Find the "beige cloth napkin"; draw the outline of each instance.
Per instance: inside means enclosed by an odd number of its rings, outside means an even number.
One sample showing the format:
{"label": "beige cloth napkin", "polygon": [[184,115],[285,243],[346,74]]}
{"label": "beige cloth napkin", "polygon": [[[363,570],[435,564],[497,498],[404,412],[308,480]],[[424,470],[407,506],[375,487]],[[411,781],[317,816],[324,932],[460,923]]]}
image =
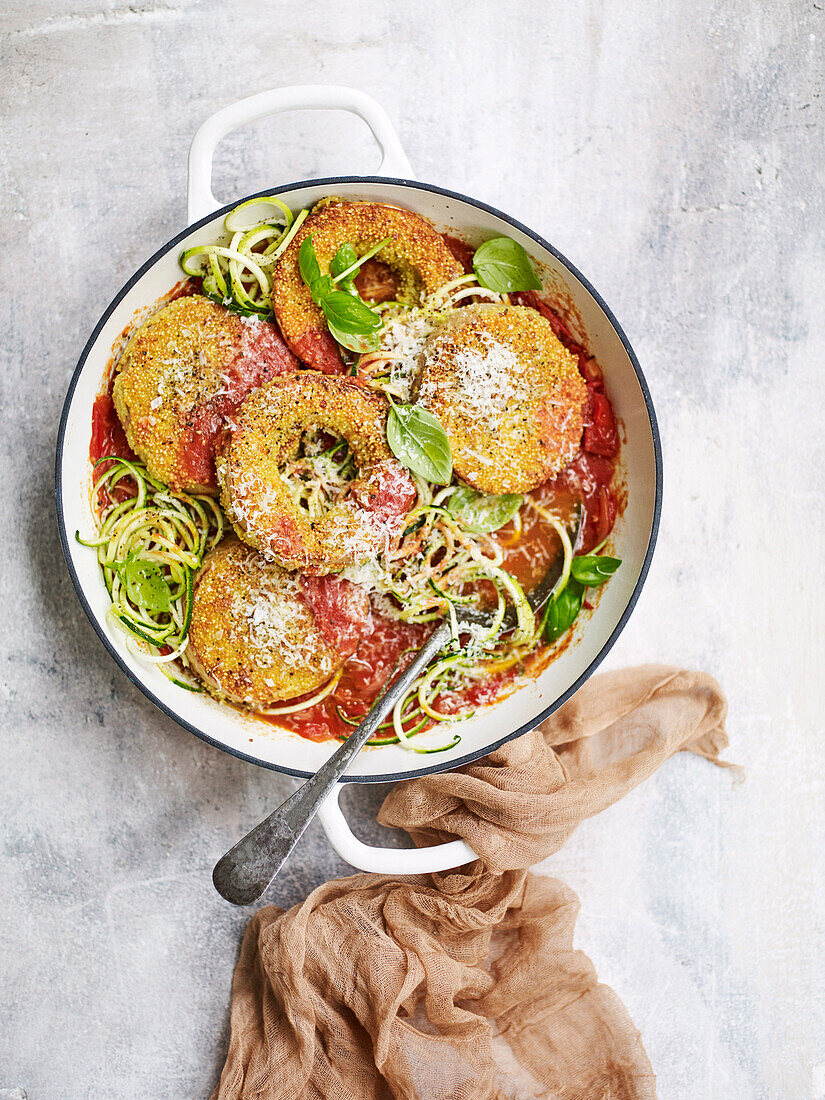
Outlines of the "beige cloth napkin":
{"label": "beige cloth napkin", "polygon": [[230,1050],[213,1100],[345,1100],[506,1100],[547,1097],[557,1100],[648,1100],[655,1097],[655,1078],[638,1033],[620,999],[598,980],[588,957],[571,947],[579,900],[563,883],[525,870],[560,848],[578,823],[617,801],[678,750],[689,750],[715,762],[728,741],[723,728],[727,705],[717,683],[707,675],[655,665],[596,676],[542,726],[465,768],[398,784],[386,799],[379,820],[408,830],[418,843],[462,836],[481,857],[476,863],[448,873],[404,879],[362,874],[324,884],[288,913],[271,906],[258,912],[247,927],[233,983]]}

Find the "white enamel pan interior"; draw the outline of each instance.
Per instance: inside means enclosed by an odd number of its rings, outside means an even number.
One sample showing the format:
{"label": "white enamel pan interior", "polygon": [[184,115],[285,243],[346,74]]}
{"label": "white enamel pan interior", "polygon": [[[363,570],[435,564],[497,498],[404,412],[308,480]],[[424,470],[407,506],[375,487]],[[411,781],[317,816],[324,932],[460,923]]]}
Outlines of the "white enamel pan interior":
{"label": "white enamel pan interior", "polygon": [[[613,533],[613,548],[624,564],[603,590],[595,611],[578,625],[575,640],[543,674],[499,704],[461,724],[461,742],[448,753],[421,756],[396,746],[362,750],[347,781],[383,783],[445,770],[487,754],[501,743],[534,727],[567,700],[595,670],[617,638],[635,604],[648,569],[656,537],[661,500],[661,450],[649,391],[634,353],[612,313],[586,279],[546,241],[521,224],[492,207],[444,189],[416,182],[387,115],[375,101],[352,88],[314,87],[275,89],[236,103],[206,120],[193,141],[189,164],[189,226],[156,252],[118,293],[101,318],[83,352],[70,383],[59,430],[56,467],[56,498],[62,546],[78,596],[99,637],[121,669],[164,713],[207,742],[250,762],[303,778],[312,774],[338,744],[311,742],[221,704],[206,695],[193,695],[173,685],[160,671],[132,656],[105,616],[110,602],[94,552],[76,543],[75,530],[88,536],[93,530],[89,449],[92,410],[113,345],[124,328],[182,278],[177,259],[181,249],[213,240],[222,230],[227,207],[219,210],[211,191],[211,158],[218,141],[231,130],[276,112],[307,108],[347,110],[364,119],[384,152],[378,176],[332,178],[288,184],[268,189],[297,211],[328,195],[402,205],[475,244],[498,234],[513,237],[536,260],[551,293],[570,306],[585,332],[587,345],[602,367],[611,401],[624,429],[622,458],[628,501]],[[321,816],[334,847],[349,862],[369,870],[412,873],[454,866],[474,857],[463,841],[420,851],[369,849],[352,837],[333,796]]]}

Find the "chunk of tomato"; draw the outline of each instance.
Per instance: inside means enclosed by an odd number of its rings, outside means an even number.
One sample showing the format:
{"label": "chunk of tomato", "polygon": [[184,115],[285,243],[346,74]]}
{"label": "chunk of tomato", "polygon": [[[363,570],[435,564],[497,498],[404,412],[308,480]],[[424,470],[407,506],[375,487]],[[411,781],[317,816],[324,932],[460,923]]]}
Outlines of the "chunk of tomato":
{"label": "chunk of tomato", "polygon": [[604,394],[591,390],[588,422],[584,428],[583,439],[583,447],[585,451],[607,458],[614,458],[618,452],[618,437],[616,423],[612,408],[608,399]]}

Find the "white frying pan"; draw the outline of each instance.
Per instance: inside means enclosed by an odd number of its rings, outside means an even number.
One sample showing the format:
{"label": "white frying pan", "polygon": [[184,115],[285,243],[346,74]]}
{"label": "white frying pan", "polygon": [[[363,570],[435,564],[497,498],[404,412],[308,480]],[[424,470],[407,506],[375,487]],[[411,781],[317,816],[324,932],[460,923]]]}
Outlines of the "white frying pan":
{"label": "white frying pan", "polygon": [[[56,496],[61,542],[77,594],[99,637],[121,669],[164,713],[209,743],[250,762],[300,777],[311,775],[338,744],[312,742],[222,705],[206,695],[193,695],[175,686],[157,669],[132,656],[105,618],[110,601],[94,553],[75,542],[75,530],[88,534],[93,530],[89,449],[92,408],[115,340],[137,312],[150,306],[182,278],[177,259],[182,249],[215,239],[230,207],[220,208],[211,191],[212,156],[218,142],[232,130],[272,114],[298,109],[347,110],[366,121],[383,153],[378,176],[331,178],[285,184],[269,189],[296,211],[327,195],[397,204],[422,214],[440,228],[477,243],[492,236],[509,236],[523,245],[543,272],[547,289],[579,322],[589,348],[603,369],[610,398],[625,431],[622,458],[628,502],[613,532],[613,546],[624,565],[603,589],[595,611],[578,623],[575,639],[537,680],[461,725],[461,743],[438,756],[422,756],[394,745],[362,751],[346,781],[385,783],[449,769],[485,755],[504,742],[533,728],[566,701],[596,669],[621,632],[637,599],[649,567],[658,528],[662,488],[661,448],[650,394],[634,352],[610,310],[586,279],[545,240],[507,215],[487,205],[439,187],[417,182],[385,111],[365,93],[342,87],[307,86],[272,90],[235,103],[207,119],[194,138],[189,155],[188,226],[160,248],[125,285],[105,311],[85,347],[69,385],[59,429],[56,462]],[[363,869],[408,875],[447,868],[475,858],[463,840],[421,850],[371,848],[353,837],[339,809],[336,791],[320,814],[331,844],[345,860]]]}

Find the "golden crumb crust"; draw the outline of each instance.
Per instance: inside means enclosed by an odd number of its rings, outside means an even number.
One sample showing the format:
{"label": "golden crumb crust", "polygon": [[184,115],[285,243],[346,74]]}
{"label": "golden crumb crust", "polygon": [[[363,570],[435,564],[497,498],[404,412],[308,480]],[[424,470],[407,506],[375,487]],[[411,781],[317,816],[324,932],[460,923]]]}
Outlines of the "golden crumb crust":
{"label": "golden crumb crust", "polygon": [[554,476],[574,458],[581,439],[587,390],[574,357],[561,343],[547,320],[529,307],[483,304],[459,308],[429,339],[422,354],[421,368],[412,396],[441,420],[449,438],[455,470],[463,480],[478,490],[491,493],[526,492]]}
{"label": "golden crumb crust", "polygon": [[[407,471],[393,457],[386,443],[386,419],[389,406],[384,396],[350,379],[325,375],[313,370],[272,379],[246,400],[219,441],[215,454],[222,503],[239,537],[285,567],[320,574],[337,571],[347,565],[362,562],[398,540],[401,520],[415,498],[415,489]],[[320,518],[313,520],[295,502],[282,467],[297,456],[303,433],[322,429],[347,440],[359,474],[342,497],[333,503]]]}
{"label": "golden crumb crust", "polygon": [[217,494],[214,470],[214,439],[224,417],[248,392],[267,377],[299,366],[273,324],[255,319],[244,319],[199,294],[177,298],[148,319],[131,338],[120,359],[112,397],[130,445],[152,475],[176,490]]}
{"label": "golden crumb crust", "polygon": [[409,305],[418,304],[422,298],[463,273],[463,269],[441,237],[425,219],[407,209],[378,203],[333,201],[314,210],[285,251],[275,268],[272,299],[274,311],[286,341],[297,356],[311,366],[328,373],[340,373],[342,366],[337,344],[329,332],[322,312],[312,300],[309,288],[303,283],[298,266],[298,254],[302,243],[311,233],[322,276],[328,273],[330,264],[339,246],[348,241],[360,255],[388,236],[393,240],[377,254],[377,259],[389,265],[400,278],[399,299]]}
{"label": "golden crumb crust", "polygon": [[206,556],[197,578],[187,653],[192,666],[212,695],[258,710],[319,689],[342,666],[344,659],[327,642],[316,624],[313,612],[301,598],[298,576],[288,573],[236,539],[230,537]]}
{"label": "golden crumb crust", "polygon": [[181,439],[190,409],[206,400],[219,385],[220,375],[233,357],[241,323],[239,319],[205,297],[195,295],[176,299],[147,320],[130,340],[120,359],[113,391],[113,400],[130,446],[146,465],[150,473],[172,488],[189,491],[210,491],[210,486],[191,483],[182,467]]}

